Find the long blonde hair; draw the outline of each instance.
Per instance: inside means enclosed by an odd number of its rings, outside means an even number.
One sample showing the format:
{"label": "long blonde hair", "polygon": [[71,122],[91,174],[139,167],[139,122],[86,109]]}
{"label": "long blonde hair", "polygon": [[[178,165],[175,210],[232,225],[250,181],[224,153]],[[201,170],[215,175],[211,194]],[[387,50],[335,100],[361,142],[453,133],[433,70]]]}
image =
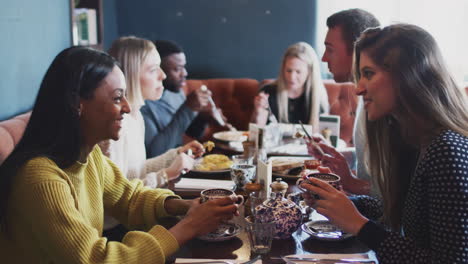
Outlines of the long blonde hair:
{"label": "long blonde hair", "polygon": [[[444,129],[449,129],[468,137],[468,109],[466,96],[457,85],[447,69],[437,44],[432,36],[420,27],[407,24],[396,24],[382,28],[369,29],[363,33],[356,43],[354,69],[356,81],[360,80],[360,55],[364,51],[375,64],[389,73],[394,81],[397,96],[396,111],[391,115],[375,121],[366,120],[366,130],[368,142],[366,160],[372,177],[376,177],[382,194],[384,205],[384,220],[395,230],[399,230],[401,226],[401,218],[404,204],[412,175],[416,166],[419,148]],[[420,128],[418,121],[424,121],[424,127]]]}
{"label": "long blonde hair", "polygon": [[320,108],[322,108],[326,114],[329,112],[328,96],[321,77],[320,72],[319,61],[315,51],[310,45],[304,42],[298,42],[288,47],[283,57],[279,76],[277,81],[278,91],[277,101],[278,105],[279,121],[288,123],[288,92],[285,79],[283,75],[283,69],[288,58],[293,57],[297,58],[303,61],[307,64],[308,72],[308,76],[304,85],[304,92],[306,95],[306,109],[310,107],[309,122],[313,127],[314,131],[318,131]]}
{"label": "long blonde hair", "polygon": [[128,36],[126,37],[122,37],[114,41],[108,52],[112,56],[117,59],[125,76],[127,85],[127,98],[132,108],[134,113],[139,110],[142,105],[144,105],[144,100],[139,78],[141,67],[149,53],[153,50],[157,50],[155,46],[151,41],[133,36]]}

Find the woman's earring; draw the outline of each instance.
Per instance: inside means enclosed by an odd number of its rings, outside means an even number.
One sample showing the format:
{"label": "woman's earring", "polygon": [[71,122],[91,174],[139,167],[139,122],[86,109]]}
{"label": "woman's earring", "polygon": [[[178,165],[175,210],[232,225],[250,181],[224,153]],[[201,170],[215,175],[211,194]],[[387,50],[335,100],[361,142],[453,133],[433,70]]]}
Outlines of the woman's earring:
{"label": "woman's earring", "polygon": [[78,117],[81,117],[81,108],[79,108],[78,111]]}

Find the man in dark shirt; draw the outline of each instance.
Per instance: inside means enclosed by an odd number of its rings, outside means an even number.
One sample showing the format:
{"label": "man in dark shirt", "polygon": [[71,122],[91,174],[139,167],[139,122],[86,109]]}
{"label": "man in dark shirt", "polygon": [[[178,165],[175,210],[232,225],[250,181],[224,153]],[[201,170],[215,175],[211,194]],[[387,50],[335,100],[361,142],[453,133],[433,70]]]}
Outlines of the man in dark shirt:
{"label": "man in dark shirt", "polygon": [[186,83],[187,72],[185,68],[186,62],[186,57],[181,47],[171,41],[159,40],[154,42],[161,57],[161,67],[167,76],[163,83],[165,90],[160,100],[156,101],[146,101],[144,106],[141,109],[144,119],[145,125],[145,145],[148,158],[160,155],[170,149],[181,145],[184,132],[194,138],[198,138],[202,135],[208,120],[209,114],[202,115],[198,113],[204,111],[206,112],[210,110],[209,98],[212,93],[208,90],[204,91],[200,89],[196,90],[185,96],[184,92],[182,88]]}

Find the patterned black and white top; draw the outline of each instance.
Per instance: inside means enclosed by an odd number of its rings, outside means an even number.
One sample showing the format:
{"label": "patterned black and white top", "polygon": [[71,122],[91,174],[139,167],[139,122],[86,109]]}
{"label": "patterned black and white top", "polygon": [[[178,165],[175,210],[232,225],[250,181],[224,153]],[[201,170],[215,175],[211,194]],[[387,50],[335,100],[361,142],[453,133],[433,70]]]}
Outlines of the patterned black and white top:
{"label": "patterned black and white top", "polygon": [[[402,219],[403,235],[397,232],[391,232],[376,222],[370,221],[362,228],[358,235],[359,239],[376,252],[379,263],[468,263],[468,138],[453,131],[446,130],[432,141],[420,162],[411,181],[403,211]],[[364,210],[363,214],[369,214],[373,211],[375,216],[382,212],[379,203],[365,199],[355,204],[360,210]]]}

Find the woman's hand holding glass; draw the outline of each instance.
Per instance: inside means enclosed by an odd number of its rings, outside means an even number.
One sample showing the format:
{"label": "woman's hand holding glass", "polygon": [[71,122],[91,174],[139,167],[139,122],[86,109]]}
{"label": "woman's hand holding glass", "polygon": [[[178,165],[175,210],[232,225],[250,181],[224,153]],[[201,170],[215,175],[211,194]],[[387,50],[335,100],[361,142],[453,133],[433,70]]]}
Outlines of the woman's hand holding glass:
{"label": "woman's hand holding glass", "polygon": [[356,235],[362,227],[368,220],[368,219],[361,215],[352,202],[348,198],[345,193],[338,190],[329,184],[318,179],[312,177],[308,179],[314,184],[302,183],[301,187],[311,192],[320,196],[320,200],[316,200],[309,192],[304,193],[303,195],[307,204],[317,210],[317,212],[325,216],[335,225],[346,232]]}

